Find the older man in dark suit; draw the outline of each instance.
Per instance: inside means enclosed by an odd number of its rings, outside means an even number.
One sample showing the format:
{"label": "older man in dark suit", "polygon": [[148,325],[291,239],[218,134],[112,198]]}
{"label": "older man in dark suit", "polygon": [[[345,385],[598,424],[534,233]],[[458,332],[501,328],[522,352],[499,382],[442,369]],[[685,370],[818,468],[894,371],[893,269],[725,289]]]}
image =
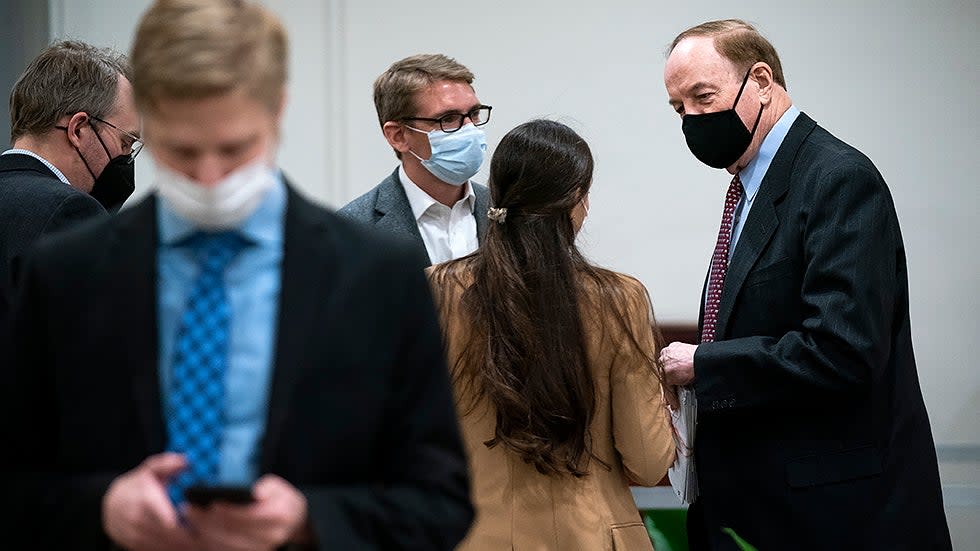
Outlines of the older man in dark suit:
{"label": "older man in dark suit", "polygon": [[159,0],[143,15],[133,46],[135,96],[144,119],[146,138],[157,167],[156,192],[130,209],[41,242],[26,260],[13,313],[14,366],[6,370],[0,403],[0,439],[9,450],[0,461],[7,497],[18,513],[2,517],[2,538],[27,540],[22,549],[152,550],[303,549],[451,550],[463,536],[472,518],[466,469],[438,327],[421,264],[397,244],[312,204],[293,189],[274,163],[286,85],[287,38],[279,20],[255,2],[225,0]]}
{"label": "older man in dark suit", "polygon": [[467,68],[453,59],[440,54],[422,54],[408,57],[392,64],[374,83],[374,101],[384,136],[400,161],[399,167],[378,185],[340,210],[338,214],[366,223],[385,233],[396,236],[410,243],[417,256],[427,264],[436,264],[464,256],[474,251],[486,230],[489,195],[488,188],[471,180],[482,164],[485,156],[486,142],[481,126],[489,122],[491,107],[480,103],[472,86],[474,76]]}
{"label": "older man in dark suit", "polygon": [[735,549],[735,543],[720,531],[726,526],[760,549],[951,549],[950,538],[944,513],[934,443],[917,376],[910,331],[908,284],[905,251],[893,202],[884,180],[868,158],[838,139],[792,105],[775,48],[751,26],[739,20],[712,21],[684,31],[673,42],[664,73],[670,103],[681,116],[683,133],[693,154],[704,163],[733,173],[703,300],[700,345],[673,343],[661,353],[669,383],[693,386],[699,404],[695,456],[700,495],[689,511],[689,535],[693,549]]}
{"label": "older man in dark suit", "polygon": [[128,63],[124,56],[77,41],[63,41],[51,45],[38,56],[18,79],[10,95],[12,148],[0,154],[0,286],[12,276],[23,253],[42,235],[72,227],[81,221],[118,208],[133,191],[133,159],[140,149],[139,122],[134,103]]}

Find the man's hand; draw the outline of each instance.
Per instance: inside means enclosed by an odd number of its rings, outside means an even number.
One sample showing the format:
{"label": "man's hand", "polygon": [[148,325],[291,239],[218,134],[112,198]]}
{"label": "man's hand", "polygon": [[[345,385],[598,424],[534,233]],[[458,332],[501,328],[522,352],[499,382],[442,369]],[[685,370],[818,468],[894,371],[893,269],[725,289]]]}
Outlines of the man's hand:
{"label": "man's hand", "polygon": [[660,360],[664,368],[667,385],[687,386],[694,382],[695,375],[694,370],[694,356],[697,346],[678,342],[673,342],[665,348],[661,350],[660,356]]}
{"label": "man's hand", "polygon": [[181,526],[176,512],[167,494],[165,486],[167,481],[186,468],[186,460],[182,455],[173,453],[162,453],[150,457],[134,469],[116,478],[110,485],[102,501],[102,514],[104,531],[115,543],[124,548],[133,551],[192,551],[198,549],[189,532]]}
{"label": "man's hand", "polygon": [[186,511],[186,517],[202,547],[208,551],[266,551],[275,549],[286,543],[309,543],[312,538],[307,516],[307,501],[304,495],[282,478],[274,475],[265,475],[256,483],[253,490],[256,502],[246,505],[237,505],[225,503],[215,503],[206,507],[190,505]]}

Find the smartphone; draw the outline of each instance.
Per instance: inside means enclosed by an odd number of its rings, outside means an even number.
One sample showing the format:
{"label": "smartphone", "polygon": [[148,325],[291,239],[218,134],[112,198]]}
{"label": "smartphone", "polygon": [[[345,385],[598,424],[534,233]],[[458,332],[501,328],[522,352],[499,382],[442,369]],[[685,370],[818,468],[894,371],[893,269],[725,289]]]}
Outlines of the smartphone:
{"label": "smartphone", "polygon": [[245,505],[254,502],[254,497],[250,486],[191,486],[185,490],[184,495],[187,502],[199,506],[207,506],[215,502],[220,502],[241,505]]}

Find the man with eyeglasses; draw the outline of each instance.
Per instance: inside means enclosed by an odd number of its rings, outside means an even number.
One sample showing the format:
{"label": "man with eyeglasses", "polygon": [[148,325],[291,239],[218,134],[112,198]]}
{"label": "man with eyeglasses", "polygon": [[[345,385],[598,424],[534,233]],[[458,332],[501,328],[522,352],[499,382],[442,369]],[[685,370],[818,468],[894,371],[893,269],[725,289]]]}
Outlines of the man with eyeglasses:
{"label": "man with eyeglasses", "polygon": [[0,289],[14,280],[21,255],[42,235],[69,228],[86,219],[118,209],[134,190],[133,159],[140,149],[139,120],[134,104],[128,61],[120,54],[76,41],[62,41],[49,46],[31,63],[15,84],[10,95],[11,129],[11,148],[0,155]]}
{"label": "man with eyeglasses", "polygon": [[24,261],[12,317],[11,361],[0,369],[0,441],[10,453],[0,454],[5,499],[18,510],[0,517],[3,549],[110,551],[298,550],[452,550],[464,536],[473,518],[466,466],[437,319],[421,263],[394,241],[313,204],[285,177],[277,161],[288,83],[289,40],[282,20],[256,0],[157,0],[143,13],[132,41],[134,95],[155,170],[154,191],[125,211],[40,242]]}
{"label": "man with eyeglasses", "polygon": [[406,239],[426,265],[436,264],[468,255],[477,249],[481,236],[486,232],[489,192],[486,187],[471,181],[482,165],[486,149],[486,139],[481,127],[489,121],[492,107],[480,103],[472,86],[474,76],[467,68],[453,59],[441,54],[422,54],[408,57],[392,64],[374,83],[374,102],[383,133],[401,163],[397,169],[369,192],[354,200],[339,211],[341,215],[369,224],[382,231]]}

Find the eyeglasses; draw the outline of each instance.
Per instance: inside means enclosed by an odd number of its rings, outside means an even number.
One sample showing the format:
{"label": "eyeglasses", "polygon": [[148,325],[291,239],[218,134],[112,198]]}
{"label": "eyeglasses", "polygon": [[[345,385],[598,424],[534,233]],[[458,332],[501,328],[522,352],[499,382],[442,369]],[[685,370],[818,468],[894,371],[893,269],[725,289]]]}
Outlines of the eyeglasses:
{"label": "eyeglasses", "polygon": [[142,149],[144,144],[142,139],[127,131],[123,130],[111,123],[98,117],[89,114],[90,118],[108,126],[117,131],[129,140],[128,144],[123,144],[124,151],[129,148],[130,152],[129,155],[130,161],[128,162],[133,162]]}
{"label": "eyeglasses", "polygon": [[464,122],[467,118],[476,126],[482,126],[489,123],[492,106],[486,105],[481,105],[465,114],[457,113],[450,113],[438,118],[412,117],[403,117],[400,121],[425,121],[439,124],[440,128],[443,132],[450,133],[457,131],[463,126]]}

